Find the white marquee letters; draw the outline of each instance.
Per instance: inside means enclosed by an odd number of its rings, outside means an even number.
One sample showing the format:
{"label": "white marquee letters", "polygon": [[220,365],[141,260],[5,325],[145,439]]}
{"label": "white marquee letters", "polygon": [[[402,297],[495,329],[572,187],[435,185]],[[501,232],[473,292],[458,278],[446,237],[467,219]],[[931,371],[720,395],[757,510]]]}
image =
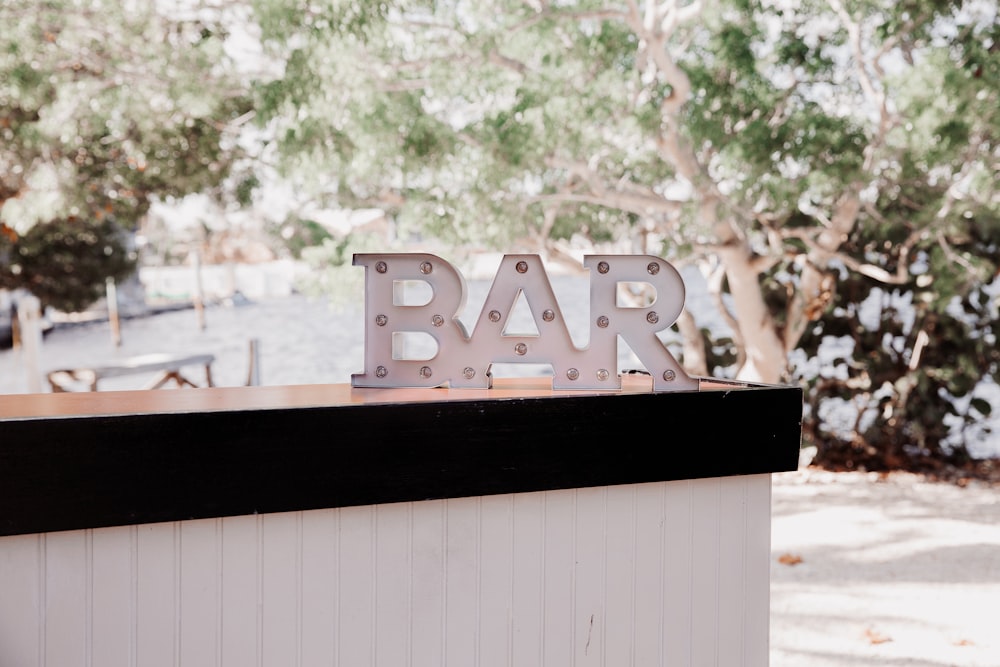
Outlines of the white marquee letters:
{"label": "white marquee letters", "polygon": [[[672,325],[683,310],[685,291],[683,280],[675,268],[663,259],[646,255],[586,255],[583,265],[590,270],[590,338],[587,346],[579,349],[574,344],[539,255],[504,255],[471,336],[458,318],[467,301],[465,279],[457,269],[436,255],[420,253],[354,254],[354,265],[365,267],[365,372],[351,376],[353,387],[432,387],[448,384],[452,387],[490,388],[492,363],[536,363],[552,365],[554,389],[621,389],[617,365],[617,342],[620,335],[651,374],[655,391],[697,390],[699,381],[688,376],[656,334]],[[622,307],[617,300],[619,283],[647,283],[655,289],[656,298],[646,307]],[[523,296],[538,332],[530,335],[504,332],[518,298]],[[428,336],[437,343],[437,353],[427,359],[408,358],[400,347],[405,336]],[[429,298],[420,303],[408,303],[405,294],[407,284],[426,283],[431,288]]]}

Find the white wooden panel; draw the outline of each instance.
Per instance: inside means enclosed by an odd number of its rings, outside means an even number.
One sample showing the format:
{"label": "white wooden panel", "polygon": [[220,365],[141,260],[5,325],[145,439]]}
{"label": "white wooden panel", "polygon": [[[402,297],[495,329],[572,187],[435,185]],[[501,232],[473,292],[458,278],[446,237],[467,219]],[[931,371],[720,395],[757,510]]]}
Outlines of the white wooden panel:
{"label": "white wooden panel", "polygon": [[743,621],[747,613],[744,583],[747,577],[747,562],[745,549],[747,518],[747,485],[743,483],[723,484],[719,483],[719,499],[717,592],[714,608],[714,622],[717,626],[715,651],[718,665],[740,664],[741,656],[745,655],[746,645],[745,629]]}
{"label": "white wooden panel", "polygon": [[186,667],[213,667],[218,664],[220,627],[219,572],[221,529],[221,518],[181,522],[178,531],[179,560],[178,581],[179,598],[178,615],[179,635],[178,640],[180,664]]}
{"label": "white wooden panel", "polygon": [[338,646],[337,665],[344,667],[374,665],[374,633],[375,619],[374,602],[375,578],[374,571],[375,509],[372,505],[340,511],[339,561],[338,582]]}
{"label": "white wooden panel", "polygon": [[692,550],[692,565],[690,579],[689,596],[691,608],[691,663],[696,664],[716,665],[718,660],[717,647],[720,639],[718,635],[719,585],[720,555],[719,522],[720,516],[719,499],[720,491],[718,481],[692,483],[692,525],[689,546]]}
{"label": "white wooden panel", "polygon": [[511,664],[512,634],[512,573],[514,565],[512,546],[513,514],[513,496],[509,495],[482,497],[480,503],[481,511],[479,557],[480,564],[479,595],[479,622],[477,632],[479,636],[479,665],[486,667],[505,667]]}
{"label": "white wooden panel", "polygon": [[43,664],[44,656],[43,648],[45,615],[44,594],[44,557],[45,535],[20,535],[0,538],[0,662],[18,667],[30,667]]}
{"label": "white wooden panel", "polygon": [[260,564],[261,590],[261,649],[263,663],[267,665],[296,665],[298,661],[299,628],[300,570],[299,556],[301,513],[282,513],[263,516],[261,522],[261,560]]}
{"label": "white wooden panel", "polygon": [[606,532],[607,488],[578,489],[574,495],[575,504],[574,547],[574,578],[573,605],[569,610],[574,622],[574,664],[583,667],[598,667],[603,664],[605,616],[607,610],[605,600],[605,559],[608,546]]}
{"label": "white wooden panel", "polygon": [[411,581],[410,537],[411,527],[411,503],[375,506],[375,662],[376,667],[396,667],[407,664],[410,643]]}
{"label": "white wooden panel", "polygon": [[178,553],[177,534],[179,530],[179,523],[164,523],[139,526],[137,530],[137,590],[135,620],[136,632],[136,664],[140,667],[172,667],[177,664],[178,650]]}
{"label": "white wooden panel", "polygon": [[545,492],[543,547],[544,553],[543,568],[543,665],[571,665],[573,660],[574,638],[574,619],[569,611],[573,608],[574,601],[575,515],[575,490]]}
{"label": "white wooden panel", "polygon": [[[707,517],[715,517],[715,509],[699,507],[699,496],[706,497],[711,503],[714,496],[714,480],[681,481],[664,487],[664,522],[661,536],[664,546],[664,588],[662,594],[664,635],[662,660],[664,665],[716,664],[712,662],[698,663],[695,658],[694,643],[698,632],[697,617],[701,610],[703,592],[697,589],[695,577],[704,577],[706,570],[705,561],[714,562],[714,554],[702,554],[694,540],[703,538],[706,530],[714,530],[714,524],[709,528],[700,524]],[[700,548],[711,548],[710,544],[701,539]]]}
{"label": "white wooden panel", "polygon": [[543,665],[544,562],[545,493],[516,494],[513,499],[512,538],[512,557],[513,561],[511,602],[512,627],[511,665]]}
{"label": "white wooden panel", "polygon": [[769,654],[770,610],[771,492],[771,475],[757,475],[742,478],[746,485],[747,510],[744,531],[745,536],[746,568],[745,578],[743,582],[745,615],[744,619],[745,665],[766,665]]}
{"label": "white wooden panel", "polygon": [[302,554],[301,649],[302,665],[321,665],[330,666],[335,664],[336,651],[337,599],[337,579],[339,548],[339,512],[335,510],[322,510],[314,512],[304,512],[302,518]]}
{"label": "white wooden panel", "polygon": [[456,665],[463,667],[767,665],[770,525],[770,477],[761,475],[359,507],[0,538],[0,663],[3,667],[158,665],[405,667]]}
{"label": "white wooden panel", "polygon": [[477,634],[479,623],[479,523],[480,498],[466,499],[449,499],[446,503],[445,542],[446,546],[445,593],[445,660],[447,665],[476,665],[478,653]]}
{"label": "white wooden panel", "polygon": [[636,486],[608,487],[606,495],[606,511],[604,523],[606,537],[605,558],[604,627],[603,638],[604,644],[603,665],[635,665],[633,649],[633,629],[635,621],[635,608],[637,582],[636,577],[636,525],[634,520],[636,505]]}
{"label": "white wooden panel", "polygon": [[263,517],[255,516],[223,518],[222,531],[220,590],[222,603],[221,624],[221,667],[245,667],[259,664],[260,646],[260,580],[259,573],[260,523]]}
{"label": "white wooden panel", "polygon": [[[673,638],[677,633],[677,619],[664,618],[664,582],[669,573],[665,572],[664,544],[666,519],[664,507],[665,486],[646,484],[635,486],[636,500],[635,513],[632,519],[635,529],[634,552],[636,566],[634,608],[630,611],[633,619],[632,638],[636,665],[663,665],[663,649],[664,635],[674,644]],[[675,608],[680,601],[675,599],[668,612]],[[670,540],[687,539],[671,535]],[[671,510],[684,512],[683,507]]]}
{"label": "white wooden panel", "polygon": [[46,663],[70,666],[85,664],[88,653],[87,623],[89,606],[88,593],[89,540],[86,531],[68,531],[46,535],[45,541],[44,587],[45,613],[45,638],[44,651]]}
{"label": "white wooden panel", "polygon": [[133,639],[135,554],[137,532],[135,528],[106,528],[92,531],[92,571],[91,584],[92,614],[91,629],[92,665],[104,667],[125,667],[134,663]]}
{"label": "white wooden panel", "polygon": [[411,561],[412,574],[411,591],[412,616],[410,624],[412,666],[417,667],[424,665],[444,665],[444,638],[443,633],[445,614],[445,523],[446,501],[439,500],[413,504],[412,510]]}

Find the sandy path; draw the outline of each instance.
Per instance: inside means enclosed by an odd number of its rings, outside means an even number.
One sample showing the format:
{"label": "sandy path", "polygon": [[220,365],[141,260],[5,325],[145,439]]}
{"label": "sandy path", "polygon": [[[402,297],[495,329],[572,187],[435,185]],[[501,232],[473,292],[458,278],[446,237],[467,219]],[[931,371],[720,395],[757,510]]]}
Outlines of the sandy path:
{"label": "sandy path", "polygon": [[964,488],[944,483],[932,483],[908,474],[894,474],[885,479],[866,473],[836,474],[807,469],[775,476],[773,493],[771,667],[898,665],[916,666],[1000,666],[1000,488],[974,484]]}

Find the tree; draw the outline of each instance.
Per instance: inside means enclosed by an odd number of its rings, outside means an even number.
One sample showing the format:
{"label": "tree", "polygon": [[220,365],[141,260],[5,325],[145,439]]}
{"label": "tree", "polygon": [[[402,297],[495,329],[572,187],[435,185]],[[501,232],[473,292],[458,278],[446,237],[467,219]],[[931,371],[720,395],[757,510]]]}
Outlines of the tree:
{"label": "tree", "polygon": [[[737,377],[768,382],[800,380],[809,390],[806,434],[820,445],[820,462],[843,465],[918,466],[929,455],[937,460],[962,451],[949,434],[928,427],[985,376],[998,377],[997,356],[986,349],[997,334],[996,308],[985,288],[997,273],[1000,102],[997,89],[1000,30],[995,4],[975,1],[808,0],[803,3],[724,0],[717,3],[608,1],[323,3],[257,0],[254,5],[266,46],[286,63],[285,77],[258,87],[258,109],[285,157],[284,170],[302,186],[345,206],[379,206],[393,218],[401,236],[422,234],[464,243],[518,246],[557,257],[582,246],[644,251],[702,264],[734,331]],[[891,408],[875,415],[882,436],[862,446],[833,432],[820,406],[833,393]],[[859,322],[860,303],[872,294],[896,295],[916,305],[917,319],[894,315]],[[825,342],[848,329],[857,343],[835,360],[836,376],[810,369]],[[721,371],[707,363],[696,323],[682,319],[686,360],[694,372]],[[927,381],[947,375],[960,356],[962,383]],[[973,311],[970,319],[953,317],[949,303]],[[889,424],[922,423],[920,435]]]}
{"label": "tree", "polygon": [[[224,50],[230,15],[224,6],[197,4],[162,8],[158,3],[74,2],[59,0],[11,0],[0,7],[0,136],[0,288],[28,288],[47,304],[74,310],[86,307],[101,294],[106,278],[127,275],[135,261],[121,238],[123,231],[134,230],[154,199],[164,200],[206,190],[220,194],[241,153],[234,131],[251,116],[247,87]],[[77,250],[96,247],[97,255]]]}
{"label": "tree", "polygon": [[94,302],[104,295],[107,278],[119,281],[129,276],[135,268],[135,258],[123,231],[113,220],[107,218],[86,224],[76,220],[58,219],[36,224],[12,244],[17,260],[10,263],[10,268],[0,273],[0,287],[8,289],[26,289],[48,306],[67,312],[73,312]]}

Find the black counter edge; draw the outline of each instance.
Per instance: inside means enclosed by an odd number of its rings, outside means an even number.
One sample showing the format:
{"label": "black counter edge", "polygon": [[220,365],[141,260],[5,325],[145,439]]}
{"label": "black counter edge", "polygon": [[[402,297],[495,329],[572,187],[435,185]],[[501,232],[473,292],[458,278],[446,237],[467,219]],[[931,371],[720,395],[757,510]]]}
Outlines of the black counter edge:
{"label": "black counter edge", "polygon": [[386,503],[781,472],[797,469],[801,437],[802,391],[799,387],[763,386],[727,391],[641,393],[254,410],[165,413],[57,419],[0,420],[0,535],[8,535]]}

